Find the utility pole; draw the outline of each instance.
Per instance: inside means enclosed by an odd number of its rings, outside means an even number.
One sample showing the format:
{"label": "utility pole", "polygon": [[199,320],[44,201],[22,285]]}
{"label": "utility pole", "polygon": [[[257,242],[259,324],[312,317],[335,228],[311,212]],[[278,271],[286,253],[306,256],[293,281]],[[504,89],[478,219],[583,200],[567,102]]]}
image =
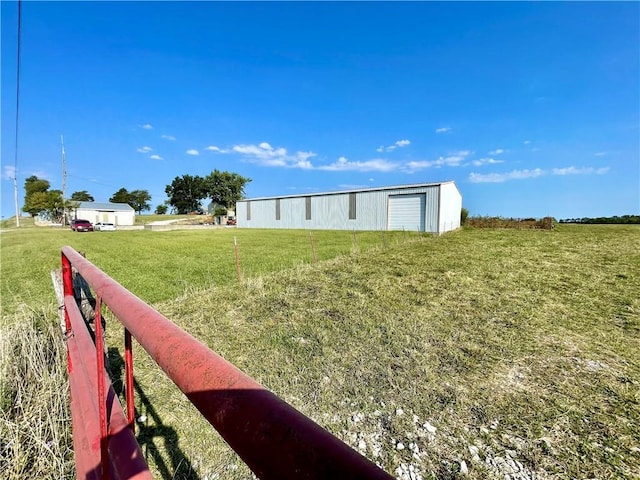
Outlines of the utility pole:
{"label": "utility pole", "polygon": [[19,119],[19,109],[20,87],[21,43],[21,10],[22,4],[21,0],[18,0],[18,22],[17,27],[18,31],[17,40],[17,65],[16,88],[16,98],[15,121],[15,142],[14,173],[13,177],[14,183],[14,191],[15,211],[16,227],[20,227],[20,214],[18,200],[18,186],[17,182],[18,160]]}
{"label": "utility pole", "polygon": [[20,217],[18,199],[18,194],[17,175],[17,171],[14,171],[14,191],[15,211],[16,227],[19,228],[20,226]]}

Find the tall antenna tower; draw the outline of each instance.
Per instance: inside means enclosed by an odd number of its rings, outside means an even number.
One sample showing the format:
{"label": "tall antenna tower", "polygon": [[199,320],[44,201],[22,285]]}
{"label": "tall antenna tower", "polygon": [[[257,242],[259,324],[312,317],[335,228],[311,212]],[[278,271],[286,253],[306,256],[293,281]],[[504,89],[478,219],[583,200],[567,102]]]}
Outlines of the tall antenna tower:
{"label": "tall antenna tower", "polygon": [[[63,205],[64,205],[66,197],[66,175],[67,177],[66,168],[66,155],[64,145],[64,141],[62,133],[60,136],[61,137],[62,159],[62,195]],[[63,225],[66,225],[67,215],[66,210],[63,206],[63,220],[62,218]]]}

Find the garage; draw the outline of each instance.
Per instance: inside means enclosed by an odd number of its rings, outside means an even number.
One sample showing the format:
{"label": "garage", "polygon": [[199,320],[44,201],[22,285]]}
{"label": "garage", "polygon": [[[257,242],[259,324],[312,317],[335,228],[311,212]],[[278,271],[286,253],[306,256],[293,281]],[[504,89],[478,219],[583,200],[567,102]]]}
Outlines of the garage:
{"label": "garage", "polygon": [[388,230],[424,231],[425,227],[425,194],[406,194],[404,195],[393,195],[389,196]]}
{"label": "garage", "polygon": [[237,202],[237,224],[239,228],[257,228],[316,229],[361,231],[401,230],[429,232],[439,234],[459,228],[462,197],[453,181],[444,182],[389,186],[320,193],[251,198]]}

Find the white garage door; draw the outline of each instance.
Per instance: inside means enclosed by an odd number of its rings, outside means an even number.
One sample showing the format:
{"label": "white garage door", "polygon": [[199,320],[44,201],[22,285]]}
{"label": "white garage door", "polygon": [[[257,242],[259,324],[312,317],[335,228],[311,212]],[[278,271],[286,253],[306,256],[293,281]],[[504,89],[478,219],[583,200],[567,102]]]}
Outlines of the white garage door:
{"label": "white garage door", "polygon": [[389,196],[388,230],[401,230],[424,231],[425,213],[425,194],[412,194],[410,195],[395,195]]}

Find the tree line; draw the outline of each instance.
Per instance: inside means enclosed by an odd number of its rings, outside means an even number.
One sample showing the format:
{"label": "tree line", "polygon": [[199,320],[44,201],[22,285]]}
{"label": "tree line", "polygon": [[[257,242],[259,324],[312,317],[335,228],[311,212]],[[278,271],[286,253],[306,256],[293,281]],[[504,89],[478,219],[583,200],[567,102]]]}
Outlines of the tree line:
{"label": "tree line", "polygon": [[245,197],[244,188],[252,179],[237,174],[225,171],[220,171],[216,169],[208,175],[203,177],[199,176],[184,175],[173,180],[171,184],[166,186],[165,191],[168,197],[167,203],[173,207],[178,214],[182,214],[199,211],[202,200],[209,199],[219,208],[225,211],[230,208],[235,208],[235,203]]}
{"label": "tree line", "polygon": [[[163,204],[157,206],[155,213],[165,214],[169,206],[173,207],[174,212],[181,214],[201,211],[201,201],[208,198],[220,209],[225,211],[230,208],[235,208],[235,203],[245,196],[244,187],[252,180],[238,174],[216,169],[205,177],[186,175],[176,178],[165,189],[169,199]],[[69,199],[64,199],[62,190],[52,189],[49,181],[31,175],[25,181],[25,197],[22,211],[33,216],[39,216],[58,223],[63,220],[66,212],[69,217],[80,202],[92,202],[96,199],[86,190],[73,192]],[[150,209],[151,196],[147,190],[139,189],[129,191],[123,187],[116,191],[108,200],[112,203],[125,203],[129,205],[139,214]]]}
{"label": "tree line", "polygon": [[601,217],[590,218],[592,217],[573,218],[563,219],[559,220],[559,223],[571,223],[594,224],[640,224],[640,215],[625,215],[621,216]]}

